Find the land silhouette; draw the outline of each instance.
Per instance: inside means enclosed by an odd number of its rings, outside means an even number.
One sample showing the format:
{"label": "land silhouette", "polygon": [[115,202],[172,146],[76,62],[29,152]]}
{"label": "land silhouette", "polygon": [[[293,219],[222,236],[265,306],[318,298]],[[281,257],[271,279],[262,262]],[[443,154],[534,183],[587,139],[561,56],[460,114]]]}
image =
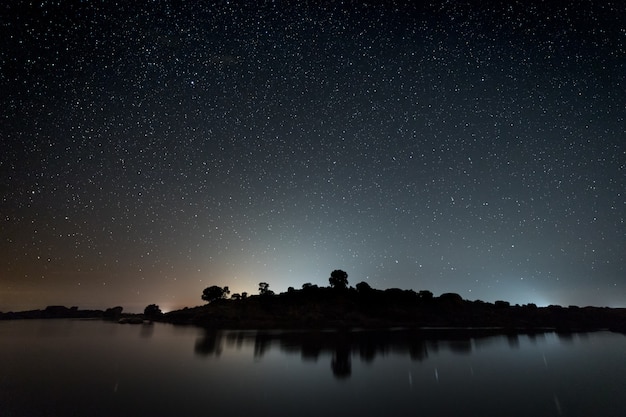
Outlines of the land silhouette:
{"label": "land silhouette", "polygon": [[496,328],[508,331],[526,331],[554,329],[560,331],[583,331],[603,329],[622,331],[626,330],[626,309],[599,307],[557,306],[539,307],[534,304],[513,305],[505,301],[488,302],[466,300],[456,293],[445,293],[436,297],[428,290],[418,291],[394,288],[383,290],[375,289],[362,281],[354,287],[342,286],[320,287],[310,284],[304,284],[301,289],[290,288],[287,292],[275,294],[263,286],[263,291],[258,295],[213,298],[206,305],[168,312],[157,319],[165,322],[193,324],[211,328],[246,329],[287,328],[293,329],[348,328],[390,328],[394,327],[423,328]]}
{"label": "land silhouette", "polygon": [[0,313],[0,319],[57,318],[99,318],[119,321],[123,323],[142,323],[146,321],[158,321],[179,324],[190,324],[217,329],[286,329],[361,328],[374,329],[397,328],[420,328],[495,329],[506,332],[525,332],[555,330],[564,332],[607,329],[626,333],[626,308],[562,306],[554,305],[539,307],[534,304],[512,305],[506,301],[487,302],[465,300],[457,293],[445,293],[436,297],[428,290],[417,291],[392,288],[383,290],[372,288],[367,282],[359,282],[353,287],[348,285],[348,274],[340,269],[331,272],[328,288],[305,282],[299,290],[291,287],[284,293],[275,294],[266,282],[259,283],[259,292],[256,296],[245,293],[231,295],[228,287],[211,286],[202,291],[201,298],[208,304],[162,313],[158,305],[150,304],[141,315],[124,314],[122,307],[118,306],[104,310],[79,310],[75,307],[50,306],[43,310],[19,312]]}

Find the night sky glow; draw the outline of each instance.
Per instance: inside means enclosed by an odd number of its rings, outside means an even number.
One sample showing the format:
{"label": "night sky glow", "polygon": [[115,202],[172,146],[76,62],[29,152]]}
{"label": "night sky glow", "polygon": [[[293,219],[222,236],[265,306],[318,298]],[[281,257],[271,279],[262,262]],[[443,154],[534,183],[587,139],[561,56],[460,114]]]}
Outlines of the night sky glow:
{"label": "night sky glow", "polygon": [[261,280],[277,293],[308,282],[326,286],[332,269],[347,270],[351,286],[365,280],[373,287],[455,292],[470,300],[571,305],[626,306],[626,3],[618,1],[541,2],[537,1],[351,2],[267,2],[81,1],[10,1],[0,5],[0,311],[42,308],[53,303],[94,309],[121,305],[136,313],[152,302],[165,310],[200,305],[202,289],[211,285],[229,286],[232,292],[256,293]]}

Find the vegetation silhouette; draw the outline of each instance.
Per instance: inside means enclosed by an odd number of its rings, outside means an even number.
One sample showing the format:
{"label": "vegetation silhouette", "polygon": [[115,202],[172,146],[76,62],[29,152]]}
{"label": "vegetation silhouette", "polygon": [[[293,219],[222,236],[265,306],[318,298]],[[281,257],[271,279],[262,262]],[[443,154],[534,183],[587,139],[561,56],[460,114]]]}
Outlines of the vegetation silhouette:
{"label": "vegetation silhouette", "polygon": [[103,315],[104,318],[112,320],[119,320],[121,316],[123,311],[123,307],[121,306],[117,306],[115,307],[106,309]]}
{"label": "vegetation silhouette", "polygon": [[161,310],[158,305],[154,304],[149,304],[151,305],[146,306],[143,313],[145,318],[150,319],[155,319],[159,317],[163,314]]}
{"label": "vegetation silhouette", "polygon": [[338,269],[331,272],[328,287],[322,287],[309,283],[303,284],[301,290],[290,287],[287,292],[276,294],[269,289],[270,285],[266,282],[259,282],[259,294],[246,297],[236,296],[226,300],[223,288],[215,286],[205,289],[202,298],[211,301],[209,305],[168,312],[158,319],[174,323],[190,323],[207,327],[236,329],[291,328],[376,328],[403,327],[416,328],[437,327],[474,328],[495,327],[506,333],[525,331],[555,329],[560,331],[605,329],[620,331],[626,330],[626,309],[615,309],[596,307],[569,307],[551,306],[539,308],[535,304],[515,305],[500,300],[493,303],[466,300],[456,293],[444,293],[437,297],[429,290],[416,291],[393,288],[382,290],[373,288],[366,282],[359,282],[353,287],[348,285],[348,275],[345,271]]}
{"label": "vegetation silhouette", "polygon": [[0,319],[69,318],[99,318],[127,323],[145,323],[144,319],[181,324],[194,324],[209,328],[238,329],[297,328],[301,329],[338,328],[385,328],[402,327],[422,329],[436,327],[459,328],[498,328],[502,333],[554,330],[565,333],[573,331],[584,331],[604,329],[626,333],[626,308],[559,306],[538,307],[534,304],[514,305],[502,300],[491,302],[465,300],[457,293],[444,293],[437,297],[430,291],[393,288],[383,290],[374,288],[366,282],[359,282],[353,287],[348,285],[348,275],[345,271],[338,269],[331,272],[328,288],[305,282],[300,289],[290,287],[286,293],[274,294],[268,282],[259,282],[259,295],[235,294],[228,300],[229,287],[210,286],[203,290],[200,298],[208,303],[202,306],[181,309],[161,314],[158,306],[154,304],[147,306],[143,315],[123,314],[123,307],[119,306],[102,310],[80,310],[76,307],[49,306],[44,310],[0,313]]}
{"label": "vegetation silhouette", "polygon": [[259,295],[264,296],[273,296],[274,294],[275,293],[271,290],[269,290],[269,284],[265,282],[260,282],[259,285]]}
{"label": "vegetation silhouette", "polygon": [[347,288],[348,284],[348,275],[345,271],[341,270],[333,270],[330,275],[329,282],[331,287],[337,289],[343,289]]}
{"label": "vegetation silhouette", "polygon": [[215,286],[208,287],[204,289],[202,294],[201,299],[209,303],[221,299],[226,298],[229,293],[230,295],[229,286],[221,287],[217,286],[213,285]]}

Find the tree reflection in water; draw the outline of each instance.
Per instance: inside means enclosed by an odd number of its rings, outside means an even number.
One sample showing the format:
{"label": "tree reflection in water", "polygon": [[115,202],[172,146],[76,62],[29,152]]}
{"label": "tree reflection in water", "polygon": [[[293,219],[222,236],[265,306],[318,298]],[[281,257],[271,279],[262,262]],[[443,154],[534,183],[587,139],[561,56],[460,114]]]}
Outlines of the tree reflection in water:
{"label": "tree reflection in water", "polygon": [[349,333],[338,333],[337,336],[331,362],[331,368],[334,376],[338,379],[346,379],[350,377],[351,373],[351,344],[349,338]]}
{"label": "tree reflection in water", "polygon": [[196,341],[195,348],[195,353],[201,356],[219,356],[222,351],[222,332],[218,330],[205,329],[203,335],[199,337]]}
{"label": "tree reflection in water", "polygon": [[196,342],[194,351],[201,356],[219,356],[225,347],[240,347],[248,345],[253,347],[254,357],[260,360],[269,350],[276,349],[290,353],[299,353],[303,361],[316,362],[323,355],[330,357],[330,367],[333,374],[337,379],[348,379],[352,372],[352,360],[356,355],[362,362],[371,363],[379,356],[385,356],[389,354],[406,354],[414,361],[423,361],[429,357],[429,353],[436,353],[443,350],[456,354],[469,355],[473,350],[490,343],[489,339],[504,337],[513,348],[519,344],[517,334],[503,334],[498,330],[429,329],[411,330],[351,331],[226,331],[206,329]]}

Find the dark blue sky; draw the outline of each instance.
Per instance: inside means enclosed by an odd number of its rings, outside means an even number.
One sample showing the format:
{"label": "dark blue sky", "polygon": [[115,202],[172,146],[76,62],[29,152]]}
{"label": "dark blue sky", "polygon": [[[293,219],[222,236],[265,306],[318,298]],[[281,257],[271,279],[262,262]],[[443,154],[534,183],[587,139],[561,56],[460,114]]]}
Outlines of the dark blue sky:
{"label": "dark blue sky", "polygon": [[456,292],[465,298],[520,303],[626,306],[626,196],[626,6],[619,2],[551,2],[521,1],[401,3],[267,2],[253,7],[239,2],[53,2],[12,1],[0,8],[0,215],[0,311],[43,307],[51,303],[101,308],[119,304],[134,312],[153,302],[165,309],[199,305],[201,290],[210,285],[229,285],[232,291],[255,293],[261,280],[278,292],[309,282],[327,286],[330,270],[347,270],[352,285],[365,280],[373,287]]}

